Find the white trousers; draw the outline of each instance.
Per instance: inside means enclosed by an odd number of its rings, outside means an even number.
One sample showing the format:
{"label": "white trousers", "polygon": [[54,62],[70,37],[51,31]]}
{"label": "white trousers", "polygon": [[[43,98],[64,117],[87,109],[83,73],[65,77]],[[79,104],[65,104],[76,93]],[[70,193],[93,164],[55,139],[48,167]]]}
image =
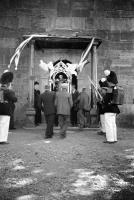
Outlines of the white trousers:
{"label": "white trousers", "polygon": [[105,119],[104,114],[101,114],[100,116],[100,120],[101,130],[102,132],[106,132],[105,127]]}
{"label": "white trousers", "polygon": [[106,113],[104,114],[105,120],[105,124],[106,136],[106,140],[110,142],[118,141],[117,140],[117,133],[116,118],[116,113]]}

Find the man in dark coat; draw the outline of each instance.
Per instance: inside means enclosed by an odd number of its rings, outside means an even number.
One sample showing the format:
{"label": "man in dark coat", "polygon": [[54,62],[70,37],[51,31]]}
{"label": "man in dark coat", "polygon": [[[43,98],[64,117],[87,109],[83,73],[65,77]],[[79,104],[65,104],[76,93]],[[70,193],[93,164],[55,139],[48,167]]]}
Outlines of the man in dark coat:
{"label": "man in dark coat", "polygon": [[9,128],[10,130],[15,129],[16,129],[14,126],[14,116],[15,104],[17,101],[17,96],[16,98],[15,93],[12,89],[12,84],[11,82],[8,88],[4,90],[3,95],[5,103],[6,102],[8,102],[9,109],[10,119],[10,123]]}
{"label": "man in dark coat", "polygon": [[41,109],[40,109],[38,104],[39,104],[40,91],[39,88],[39,83],[36,81],[34,84],[34,101],[35,115],[35,125],[38,126],[41,122]]}
{"label": "man in dark coat", "polygon": [[73,105],[71,109],[71,122],[72,126],[76,126],[77,124],[77,119],[78,105],[77,99],[79,95],[79,92],[76,90],[75,85],[72,85],[72,95]]}
{"label": "man in dark coat", "polygon": [[86,127],[87,119],[86,115],[85,114],[90,111],[90,97],[87,93],[86,88],[83,88],[81,93],[80,94],[77,99],[78,104],[79,103],[78,118],[79,124],[81,129],[85,127]]}
{"label": "man in dark coat", "polygon": [[55,104],[54,106],[55,100],[55,92],[51,91],[50,92],[50,87],[51,86],[47,85],[45,87],[45,92],[40,95],[39,104],[40,110],[42,107],[42,111],[43,111],[45,116],[47,128],[46,126],[45,138],[47,139],[50,138],[52,138],[52,137],[54,133],[53,134],[53,129],[55,117]]}

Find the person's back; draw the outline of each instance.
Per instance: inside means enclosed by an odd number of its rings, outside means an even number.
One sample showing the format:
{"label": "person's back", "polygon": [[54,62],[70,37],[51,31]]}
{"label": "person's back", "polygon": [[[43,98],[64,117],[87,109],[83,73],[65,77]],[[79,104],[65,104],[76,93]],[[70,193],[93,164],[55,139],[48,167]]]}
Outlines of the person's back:
{"label": "person's back", "polygon": [[89,96],[84,89],[80,94],[79,98],[78,96],[79,100],[79,109],[84,109],[85,107],[85,106],[89,105],[90,101]]}
{"label": "person's back", "polygon": [[71,108],[73,105],[71,93],[70,95],[67,91],[67,88],[66,87],[63,83],[61,86],[61,91],[57,92],[56,95],[55,103],[57,110],[58,117],[60,129],[60,134],[61,138],[65,138],[66,136],[66,132],[70,119],[70,112]]}
{"label": "person's back", "polygon": [[46,124],[45,137],[46,139],[51,138],[52,138],[53,134],[54,134],[53,131],[54,122],[55,114],[55,107],[54,103],[55,99],[55,92],[48,91],[50,90],[50,86],[48,85],[46,85],[45,88],[45,92],[40,95],[39,103],[39,107],[43,110],[46,122]]}
{"label": "person's back", "polygon": [[41,94],[40,99],[43,105],[43,110],[45,114],[45,115],[54,114],[55,112],[55,107],[54,103],[55,99],[55,92],[49,91],[45,91],[45,92]]}
{"label": "person's back", "polygon": [[72,102],[72,98],[70,94],[65,90],[57,92],[56,96],[56,100],[57,114],[68,115],[70,115],[70,108],[71,108],[73,103]]}

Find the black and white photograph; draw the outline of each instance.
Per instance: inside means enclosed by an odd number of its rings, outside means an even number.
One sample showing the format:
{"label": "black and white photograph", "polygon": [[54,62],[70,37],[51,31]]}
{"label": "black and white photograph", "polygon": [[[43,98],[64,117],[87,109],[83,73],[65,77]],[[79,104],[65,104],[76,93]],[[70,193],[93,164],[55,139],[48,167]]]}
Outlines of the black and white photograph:
{"label": "black and white photograph", "polygon": [[0,200],[134,200],[134,0],[0,0]]}

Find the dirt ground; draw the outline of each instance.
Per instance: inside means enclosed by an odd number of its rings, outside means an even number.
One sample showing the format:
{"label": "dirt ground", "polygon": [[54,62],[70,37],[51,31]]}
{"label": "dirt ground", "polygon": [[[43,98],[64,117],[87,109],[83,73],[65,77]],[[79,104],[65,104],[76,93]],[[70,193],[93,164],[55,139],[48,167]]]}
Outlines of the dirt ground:
{"label": "dirt ground", "polygon": [[9,144],[7,145],[0,145],[0,200],[134,200],[134,129],[118,129],[118,143],[112,144],[107,144],[103,143],[105,137],[103,136],[97,135],[97,130],[88,130],[80,131],[77,129],[68,129],[67,138],[60,140],[57,129],[55,129],[55,136],[49,140],[44,140],[44,130],[42,129],[17,129],[10,133],[8,138]]}

